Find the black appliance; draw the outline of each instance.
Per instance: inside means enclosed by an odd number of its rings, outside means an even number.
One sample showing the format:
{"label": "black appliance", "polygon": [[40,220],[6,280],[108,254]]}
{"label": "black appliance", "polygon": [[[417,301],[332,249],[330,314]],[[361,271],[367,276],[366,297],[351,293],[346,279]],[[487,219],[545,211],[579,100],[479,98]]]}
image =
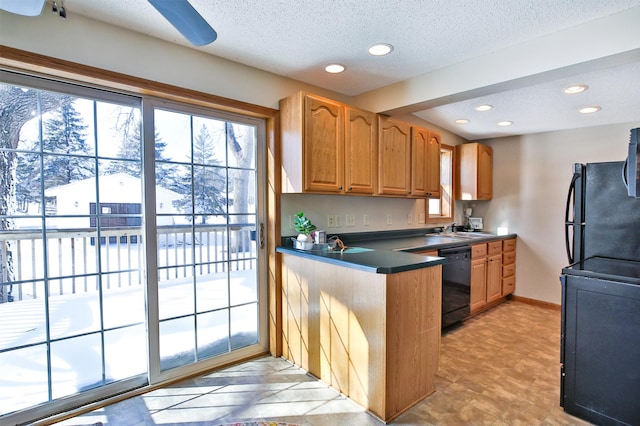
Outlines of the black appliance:
{"label": "black appliance", "polygon": [[562,281],[561,396],[560,404],[566,412],[599,425],[640,425],[640,262],[597,257],[592,257],[563,269]]}
{"label": "black appliance", "polygon": [[470,313],[470,292],[471,270],[471,249],[469,246],[443,249],[438,250],[438,256],[446,258],[442,271],[442,329],[459,322],[469,317]]}
{"label": "black appliance", "polygon": [[630,155],[627,161],[603,163],[573,164],[574,172],[567,201],[565,224],[566,247],[570,265],[562,269],[561,374],[561,407],[568,413],[597,424],[640,425],[640,315],[640,200],[634,193],[640,184],[640,180],[634,180],[629,170],[635,172],[640,156],[634,156],[637,151],[639,128],[631,131]]}

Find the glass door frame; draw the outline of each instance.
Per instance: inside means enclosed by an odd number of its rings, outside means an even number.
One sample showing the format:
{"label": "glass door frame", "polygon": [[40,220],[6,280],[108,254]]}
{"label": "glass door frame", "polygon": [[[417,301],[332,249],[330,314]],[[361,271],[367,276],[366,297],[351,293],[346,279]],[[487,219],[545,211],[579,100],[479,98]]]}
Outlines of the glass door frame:
{"label": "glass door frame", "polygon": [[[142,102],[143,132],[143,165],[144,205],[143,214],[146,219],[144,235],[148,261],[147,268],[146,294],[148,306],[147,312],[149,368],[149,384],[153,385],[187,376],[195,375],[229,363],[259,355],[267,352],[269,343],[268,332],[268,306],[266,241],[262,244],[266,231],[262,231],[266,225],[266,178],[266,121],[262,119],[151,97],[145,97]],[[156,108],[248,125],[256,128],[255,166],[256,170],[256,239],[258,299],[259,312],[258,317],[258,343],[253,345],[177,368],[162,371],[160,363],[160,320],[159,315],[157,241],[156,232],[155,167],[155,135],[154,112]]]}
{"label": "glass door frame", "polygon": [[[144,153],[142,157],[143,213],[143,235],[145,247],[144,257],[147,263],[144,288],[146,297],[147,347],[148,368],[146,373],[55,400],[2,416],[3,421],[21,423],[73,409],[84,404],[129,392],[140,393],[146,388],[210,370],[220,366],[269,352],[269,339],[267,273],[268,268],[267,237],[267,144],[267,119],[227,112],[210,107],[190,105],[185,97],[185,103],[169,101],[150,96],[97,87],[88,83],[65,81],[55,77],[28,75],[21,72],[1,69],[3,83],[28,86],[38,89],[104,100],[112,99],[119,104],[121,99],[132,99],[142,111],[142,149]],[[256,127],[256,243],[259,319],[258,344],[240,349],[181,368],[160,372],[159,337],[157,278],[157,248],[155,214],[155,184],[154,179],[155,153],[153,123],[153,109],[157,106],[169,106],[183,112],[192,112],[209,117],[213,117]]]}

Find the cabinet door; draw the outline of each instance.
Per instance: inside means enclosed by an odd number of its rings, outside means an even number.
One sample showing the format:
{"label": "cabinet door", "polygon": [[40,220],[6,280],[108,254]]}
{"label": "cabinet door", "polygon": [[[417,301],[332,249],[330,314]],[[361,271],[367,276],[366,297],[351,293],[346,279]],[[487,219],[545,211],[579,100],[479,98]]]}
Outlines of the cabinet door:
{"label": "cabinet door", "polygon": [[470,298],[470,305],[471,313],[475,312],[486,304],[486,257],[482,257],[472,260]]}
{"label": "cabinet door", "polygon": [[485,145],[479,144],[478,151],[478,200],[490,200],[492,197],[492,168],[493,160],[492,162],[493,155],[492,148]]}
{"label": "cabinet door", "polygon": [[487,304],[498,299],[502,296],[502,254],[500,253],[487,257]]}
{"label": "cabinet door", "polygon": [[427,130],[412,126],[411,131],[411,195],[421,197],[426,196],[427,188],[428,148],[429,140],[429,133]]}
{"label": "cabinet door", "polygon": [[492,148],[479,143],[468,143],[456,146],[456,199],[467,200],[488,200],[492,198]]}
{"label": "cabinet door", "polygon": [[408,195],[410,190],[411,155],[410,148],[410,125],[400,122],[395,122],[379,115],[379,139],[378,162],[379,166],[378,177],[378,193],[386,195]]}
{"label": "cabinet door", "polygon": [[344,193],[374,194],[377,168],[377,117],[375,113],[365,111],[350,107],[346,107],[346,126],[344,171],[345,175],[345,184]]}
{"label": "cabinet door", "polygon": [[[341,192],[343,187],[344,145],[344,118],[342,105],[323,98],[318,98],[311,95],[306,95],[304,101],[304,136],[303,155],[304,191],[335,192]],[[285,145],[283,149],[288,149]]]}
{"label": "cabinet door", "polygon": [[438,133],[430,132],[427,146],[426,163],[426,195],[430,198],[440,198],[440,167],[441,163],[440,159],[441,141],[441,135]]}

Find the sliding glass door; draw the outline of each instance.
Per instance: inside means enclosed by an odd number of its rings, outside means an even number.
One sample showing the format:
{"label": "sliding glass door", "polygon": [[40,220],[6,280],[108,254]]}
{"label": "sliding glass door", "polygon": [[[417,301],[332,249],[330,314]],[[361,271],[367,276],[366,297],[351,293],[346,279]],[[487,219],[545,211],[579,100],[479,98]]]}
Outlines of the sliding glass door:
{"label": "sliding glass door", "polygon": [[0,92],[0,154],[0,422],[23,422],[148,384],[183,376],[264,351],[266,335],[262,252],[259,246],[262,198],[260,145],[264,138],[264,122],[255,119],[78,86],[39,79],[2,71]]}
{"label": "sliding glass door", "polygon": [[237,121],[237,117],[212,114],[205,110],[164,103],[155,103],[153,110],[155,153],[156,236],[158,321],[159,351],[159,373],[260,344],[260,314],[258,205],[261,199],[257,184],[257,141],[263,137],[259,121]]}

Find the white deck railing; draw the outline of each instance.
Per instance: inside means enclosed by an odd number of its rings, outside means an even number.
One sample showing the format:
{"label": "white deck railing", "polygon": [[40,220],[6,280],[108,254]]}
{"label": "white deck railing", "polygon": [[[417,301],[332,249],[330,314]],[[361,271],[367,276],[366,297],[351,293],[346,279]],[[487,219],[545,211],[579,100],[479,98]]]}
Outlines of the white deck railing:
{"label": "white deck railing", "polygon": [[[45,241],[41,230],[13,230],[0,233],[0,293],[0,303],[9,300],[17,301],[42,297],[46,287],[50,295],[83,293],[98,291],[100,284],[99,275],[104,288],[129,287],[142,285],[144,277],[143,267],[145,263],[142,230],[139,226],[97,230],[93,228],[58,230],[47,230]],[[158,279],[162,281],[233,270],[248,270],[256,267],[256,247],[254,239],[255,224],[241,224],[219,225],[200,224],[159,226],[157,230],[157,245]],[[10,252],[13,262],[13,274],[9,274],[7,259]],[[46,269],[48,286],[44,287]]]}

